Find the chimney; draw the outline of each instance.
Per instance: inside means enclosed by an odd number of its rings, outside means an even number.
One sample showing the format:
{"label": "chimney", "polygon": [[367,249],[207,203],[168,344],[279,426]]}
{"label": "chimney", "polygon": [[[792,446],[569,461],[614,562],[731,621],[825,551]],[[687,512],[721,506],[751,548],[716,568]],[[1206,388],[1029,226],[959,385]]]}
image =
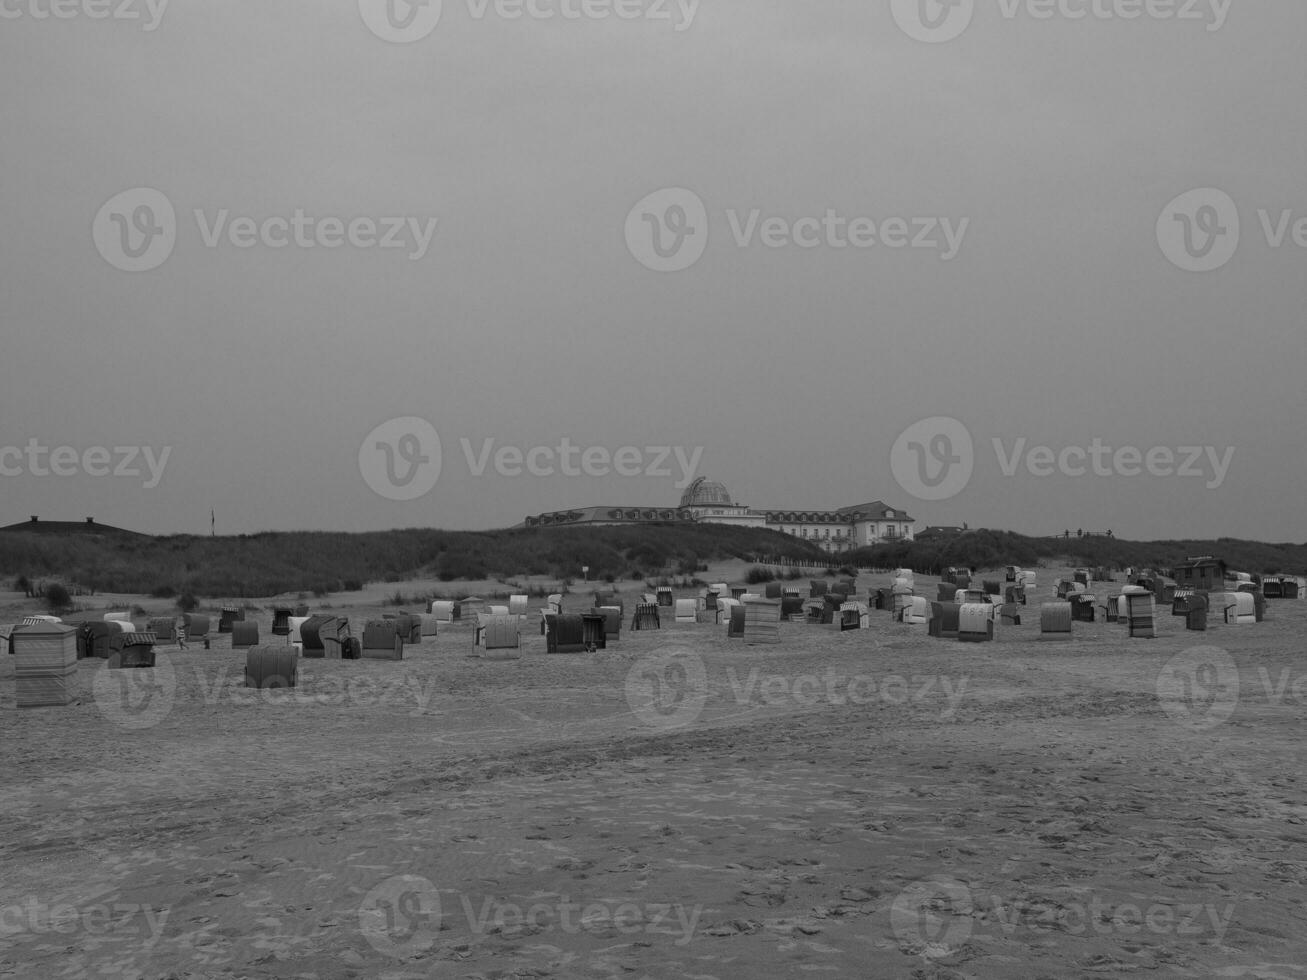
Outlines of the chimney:
{"label": "chimney", "polygon": [[90,525],[94,525],[94,518],[92,517],[85,518],[86,524]]}
{"label": "chimney", "polygon": [[38,523],[38,516],[34,515],[33,514],[30,518],[30,523]]}

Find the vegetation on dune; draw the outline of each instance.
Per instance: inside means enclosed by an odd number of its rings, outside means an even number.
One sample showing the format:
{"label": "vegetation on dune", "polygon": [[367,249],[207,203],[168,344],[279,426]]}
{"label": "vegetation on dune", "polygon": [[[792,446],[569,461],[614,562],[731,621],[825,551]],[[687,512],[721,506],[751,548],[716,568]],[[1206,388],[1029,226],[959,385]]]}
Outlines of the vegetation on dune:
{"label": "vegetation on dune", "polygon": [[[364,583],[431,578],[443,581],[496,579],[504,583],[534,575],[567,584],[586,577],[593,582],[695,580],[707,562],[734,559],[759,563],[747,574],[750,583],[819,576],[818,569],[783,567],[786,561],[813,561],[823,569],[830,558],[813,543],[771,530],[710,525],[647,525],[463,532],[422,529],[354,534],[319,532],[266,533],[235,537],[116,538],[112,536],[0,534],[0,571],[20,592],[49,599],[51,585],[60,584],[74,594],[104,592],[145,594],[177,601],[183,609],[200,596],[262,597],[294,591],[316,595],[362,590]],[[1010,563],[1024,567],[1060,563],[1119,569],[1129,566],[1167,569],[1186,557],[1208,553],[1224,558],[1232,569],[1273,574],[1307,575],[1307,545],[1273,544],[1235,540],[1135,542],[1106,537],[1032,538],[1009,532],[984,531],[876,546],[843,555],[840,574],[852,574],[853,568],[909,567],[922,574],[936,574],[950,566],[997,568]]]}
{"label": "vegetation on dune", "polygon": [[334,592],[360,590],[366,582],[397,582],[425,576],[445,581],[540,576],[563,580],[581,578],[584,565],[590,580],[638,579],[673,574],[689,577],[713,560],[825,560],[824,554],[814,544],[769,530],[705,525],[691,526],[647,525],[623,527],[521,529],[487,532],[464,532],[421,529],[353,534],[325,532],[271,532],[235,537],[116,538],[109,536],[7,534],[0,536],[0,575],[24,579],[58,579],[77,591],[151,594],[156,597],[197,596],[259,597],[302,591],[321,597]]}
{"label": "vegetation on dune", "polygon": [[1307,575],[1307,545],[1273,544],[1225,538],[1214,540],[1178,540],[1138,542],[1106,537],[1032,538],[1010,532],[981,530],[918,541],[900,542],[861,549],[848,555],[850,562],[865,567],[907,567],[923,574],[936,574],[949,567],[997,568],[1010,564],[1026,567],[1066,560],[1073,564],[1119,570],[1127,567],[1169,569],[1189,556],[1210,555],[1224,559],[1231,569],[1270,574]]}

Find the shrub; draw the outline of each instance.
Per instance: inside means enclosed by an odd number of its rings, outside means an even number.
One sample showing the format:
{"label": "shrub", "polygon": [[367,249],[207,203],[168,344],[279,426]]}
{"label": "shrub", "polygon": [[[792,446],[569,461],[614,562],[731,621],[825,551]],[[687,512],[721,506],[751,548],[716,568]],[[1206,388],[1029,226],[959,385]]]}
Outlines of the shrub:
{"label": "shrub", "polygon": [[445,582],[461,579],[468,580],[484,579],[487,575],[487,570],[480,560],[468,553],[446,552],[440,559],[438,567],[438,578]]}
{"label": "shrub", "polygon": [[31,582],[26,575],[20,575],[14,580],[13,587],[14,591],[20,591],[24,593],[25,597],[29,598],[33,597],[33,591]]}
{"label": "shrub", "polygon": [[134,617],[145,617],[149,615],[148,611],[142,606],[136,603],[131,610],[131,615]]}
{"label": "shrub", "polygon": [[176,604],[179,610],[184,613],[189,613],[194,611],[199,605],[197,598],[192,594],[188,592],[180,596],[177,600]]}
{"label": "shrub", "polygon": [[752,585],[772,582],[776,579],[772,569],[761,566],[753,566],[748,571],[746,575],[746,584]]}
{"label": "shrub", "polygon": [[176,597],[177,593],[176,589],[172,585],[163,584],[155,587],[151,592],[151,597],[159,599],[167,599]]}
{"label": "shrub", "polygon": [[363,581],[356,579],[346,579],[342,584],[342,591],[351,592],[363,591]]}
{"label": "shrub", "polygon": [[44,599],[51,612],[56,613],[71,605],[71,598],[66,587],[59,583],[51,583],[45,590]]}

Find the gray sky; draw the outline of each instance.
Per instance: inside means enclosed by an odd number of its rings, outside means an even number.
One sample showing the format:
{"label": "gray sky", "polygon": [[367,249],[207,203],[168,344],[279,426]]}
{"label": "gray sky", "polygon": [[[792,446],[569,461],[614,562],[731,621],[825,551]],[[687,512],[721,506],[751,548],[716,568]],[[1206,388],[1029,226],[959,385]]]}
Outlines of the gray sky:
{"label": "gray sky", "polygon": [[[0,459],[0,521],[88,517],[157,533],[218,531],[510,526],[529,513],[593,504],[675,505],[684,479],[674,456],[648,476],[656,451],[628,467],[640,476],[541,475],[489,463],[478,477],[461,444],[520,447],[677,447],[752,507],[832,508],[882,498],[925,523],[963,523],[1041,533],[1084,526],[1132,537],[1235,536],[1304,541],[1304,249],[1291,222],[1307,216],[1306,5],[1288,0],[1192,8],[1206,20],[1036,17],[1023,1],[981,0],[961,36],[938,43],[911,38],[886,2],[705,0],[692,15],[669,3],[669,20],[476,16],[476,0],[445,0],[438,24],[421,40],[391,44],[369,29],[357,0],[179,2],[167,5],[153,31],[145,0],[133,0],[142,20],[92,19],[78,0],[69,19],[40,18],[51,0],[1,0],[0,71],[3,99],[0,447],[172,447],[156,486],[142,460],[112,462],[141,476],[48,475],[14,452]],[[937,248],[835,247],[821,230],[813,248],[736,245],[733,228],[757,217],[868,219],[906,218],[910,238],[936,218],[965,232],[950,260]],[[204,241],[223,209],[233,218],[404,218],[403,248],[238,246]],[[139,273],[115,268],[91,231],[103,204],[141,186],[161,192],[176,210],[175,246],[161,266]],[[707,208],[707,249],[683,271],[650,270],[623,232],[636,202],[666,187],[692,190]],[[975,444],[971,479],[942,500],[920,500],[895,477],[894,444],[907,426],[936,415],[962,421]],[[430,421],[442,441],[440,479],[416,501],[372,489],[359,450],[376,426],[410,415]],[[1188,272],[1158,238],[1169,202],[1195,187],[1223,190],[1238,207],[1239,247],[1218,269]],[[1137,474],[1103,456],[1109,475],[1005,473],[999,457],[1029,447],[1088,448],[1097,440],[1109,448],[1212,447],[1193,476]],[[1259,209],[1275,229],[1291,209],[1281,247],[1269,243]],[[438,221],[425,255],[411,232]],[[580,9],[580,0],[539,0],[543,9]],[[635,12],[656,13],[655,0],[625,0]]]}

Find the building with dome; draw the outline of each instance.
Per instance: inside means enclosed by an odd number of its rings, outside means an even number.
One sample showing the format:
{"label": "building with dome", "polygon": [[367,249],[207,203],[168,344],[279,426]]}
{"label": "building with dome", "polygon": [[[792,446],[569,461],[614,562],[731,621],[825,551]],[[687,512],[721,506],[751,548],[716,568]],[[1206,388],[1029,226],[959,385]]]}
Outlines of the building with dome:
{"label": "building with dome", "polygon": [[722,483],[699,477],[687,487],[681,498],[681,508],[689,512],[695,521],[746,527],[766,527],[766,521],[764,515],[732,500],[731,496]]}
{"label": "building with dome", "polygon": [[771,528],[811,542],[834,554],[872,545],[914,538],[915,521],[905,512],[878,500],[832,511],[810,510],[757,510],[735,501],[722,483],[699,477],[685,489],[677,509],[663,509],[620,507],[594,507],[527,517],[524,527],[541,527],[589,525],[594,526],[651,523],[702,523],[746,527]]}

